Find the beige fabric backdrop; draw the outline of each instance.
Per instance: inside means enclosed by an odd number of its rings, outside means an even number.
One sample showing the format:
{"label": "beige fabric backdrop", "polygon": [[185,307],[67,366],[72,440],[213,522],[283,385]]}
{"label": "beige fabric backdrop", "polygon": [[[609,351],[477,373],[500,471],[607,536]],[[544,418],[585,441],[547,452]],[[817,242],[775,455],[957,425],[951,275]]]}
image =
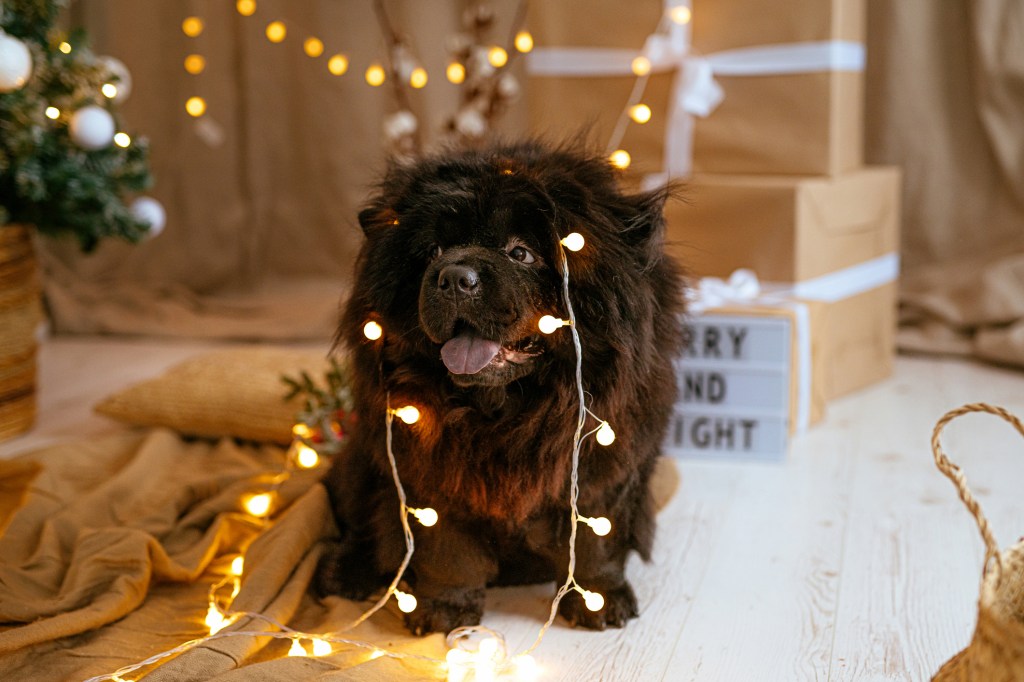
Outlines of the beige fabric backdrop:
{"label": "beige fabric backdrop", "polygon": [[[57,331],[277,338],[326,338],[333,333],[338,302],[343,294],[361,236],[354,216],[384,161],[379,121],[396,108],[389,87],[368,87],[362,75],[368,65],[386,54],[370,0],[259,0],[255,16],[241,17],[230,1],[172,0],[78,0],[70,20],[88,28],[96,53],[118,56],[130,69],[135,85],[122,110],[131,130],[149,135],[157,184],[152,192],[167,207],[168,221],[164,234],[139,246],[107,241],[95,254],[83,257],[71,243],[47,244],[42,248],[48,301]],[[447,56],[444,39],[458,28],[464,3],[459,0],[387,1],[394,24],[407,35],[430,74],[429,86],[412,97],[416,112],[427,117],[420,127],[436,132],[457,92],[443,77]],[[193,94],[206,97],[209,112],[199,124],[184,112],[184,101]],[[337,78],[326,70],[326,57],[340,50],[351,58],[349,73]],[[504,41],[516,3],[499,1],[495,36]],[[282,19],[290,30],[284,44],[271,44],[263,34],[267,22]],[[302,53],[302,42],[310,34],[323,39],[326,55],[314,60]],[[182,61],[192,52],[206,56],[207,68],[199,77],[186,74]],[[183,35],[181,21],[192,14],[205,20],[205,29],[197,39]],[[210,145],[208,129],[219,128],[224,141]]]}
{"label": "beige fabric backdrop", "polygon": [[[284,338],[329,334],[359,238],[353,215],[381,164],[380,119],[395,108],[389,90],[367,87],[361,71],[384,51],[369,0],[260,0],[256,17],[240,18],[230,2],[159,0],[78,0],[75,13],[91,32],[99,52],[119,56],[132,70],[136,87],[124,110],[133,127],[150,132],[158,184],[153,193],[169,208],[166,234],[138,247],[106,243],[98,254],[83,258],[68,247],[46,249],[47,291],[57,330]],[[1017,0],[870,0],[866,120],[868,162],[899,164],[906,170],[902,344],[905,348],[967,353],[1024,366],[1024,5]],[[424,126],[432,131],[450,110],[455,88],[444,81],[445,37],[454,31],[465,0],[387,0],[387,5],[432,74],[429,86],[416,95],[418,110],[430,114]],[[301,53],[299,38],[316,31],[331,51],[343,49],[353,58],[350,73],[339,80]],[[224,129],[224,144],[210,147],[181,105],[192,93],[208,98],[211,120]],[[286,20],[292,33],[283,45],[271,45],[262,30],[271,17]],[[198,39],[185,38],[179,24],[190,13],[205,17],[208,27]],[[199,77],[186,75],[180,63],[193,50],[208,57],[207,71]],[[502,0],[493,3],[505,29],[516,3]],[[517,110],[505,123],[514,130],[522,119]]]}
{"label": "beige fabric backdrop", "polygon": [[939,1],[927,0],[869,0],[869,60],[866,116],[868,161],[901,164],[905,169],[904,212],[901,348],[971,355],[1024,367],[1024,3],[1014,0]]}

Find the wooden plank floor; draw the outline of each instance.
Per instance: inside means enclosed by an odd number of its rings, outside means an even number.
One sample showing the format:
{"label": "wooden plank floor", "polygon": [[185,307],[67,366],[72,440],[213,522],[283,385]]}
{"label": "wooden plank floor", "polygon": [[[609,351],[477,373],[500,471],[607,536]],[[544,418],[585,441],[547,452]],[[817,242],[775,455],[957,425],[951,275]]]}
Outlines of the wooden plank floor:
{"label": "wooden plank floor", "polygon": [[[667,681],[924,680],[968,641],[973,625],[983,551],[978,533],[950,483],[933,466],[928,443],[933,423],[945,410],[970,401],[996,402],[1024,416],[1024,374],[953,360],[899,358],[893,379],[831,404],[826,420],[797,442],[783,465],[681,462],[682,486],[659,517],[659,535],[652,563],[633,562],[628,570],[641,602],[642,616],[623,630],[598,633],[575,631],[556,624],[536,654],[547,681]],[[112,433],[122,427],[90,412],[90,405],[112,390],[153,375],[177,361],[219,346],[211,343],[57,337],[42,347],[40,413],[37,428],[29,435],[0,444],[0,458],[55,441]],[[993,417],[969,416],[950,427],[945,443],[950,456],[962,465],[1004,548],[1024,534],[1024,440]],[[532,642],[549,606],[550,587],[491,590],[485,624],[504,632],[511,646],[522,650]]]}

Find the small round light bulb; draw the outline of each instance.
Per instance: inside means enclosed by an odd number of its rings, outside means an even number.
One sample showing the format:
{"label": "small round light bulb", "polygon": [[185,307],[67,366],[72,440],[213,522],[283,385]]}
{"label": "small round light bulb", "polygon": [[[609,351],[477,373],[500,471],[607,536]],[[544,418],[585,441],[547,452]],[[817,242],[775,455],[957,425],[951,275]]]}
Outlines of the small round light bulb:
{"label": "small round light bulb", "polygon": [[635,76],[645,76],[650,73],[652,66],[650,60],[646,57],[641,55],[633,59],[631,63],[631,69]]}
{"label": "small round light bulb", "polygon": [[437,512],[432,508],[426,507],[428,508],[414,509],[410,509],[411,512],[424,527],[431,527],[437,524],[438,518]]}
{"label": "small round light bulb", "polygon": [[330,643],[325,640],[318,638],[314,638],[312,641],[312,652],[314,656],[324,656],[332,653],[332,648]]}
{"label": "small round light bulb", "polygon": [[576,252],[580,251],[585,245],[585,239],[579,232],[572,232],[560,241],[570,251]]}
{"label": "small round light bulb", "polygon": [[616,436],[615,435],[614,431],[607,422],[603,422],[596,433],[596,439],[598,443],[604,446],[607,446],[614,442]]}
{"label": "small round light bulb", "polygon": [[529,53],[534,48],[534,41],[532,35],[527,31],[524,30],[517,33],[514,39],[515,49],[521,53]]}
{"label": "small round light bulb", "polygon": [[296,447],[296,462],[300,468],[307,469],[311,469],[317,466],[319,462],[319,455],[314,449],[300,442]]}
{"label": "small round light bulb", "polygon": [[629,167],[631,163],[631,156],[626,150],[618,149],[609,156],[609,160],[616,168],[625,169]]}
{"label": "small round light bulb", "polygon": [[602,595],[598,593],[585,590],[583,590],[582,595],[587,609],[595,612],[600,610],[604,607],[605,601]]}
{"label": "small round light bulb", "polygon": [[611,522],[605,517],[598,517],[586,520],[588,524],[596,535],[601,536],[607,536],[611,529]]}
{"label": "small round light bulb", "polygon": [[394,414],[402,421],[406,424],[413,424],[420,420],[420,411],[414,406],[408,405],[394,410]]}
{"label": "small round light bulb", "polygon": [[241,554],[232,560],[229,571],[231,575],[237,576],[241,576],[244,569],[244,558]]}
{"label": "small round light bulb", "polygon": [[308,654],[304,647],[303,647],[300,642],[298,638],[292,640],[292,643],[287,655],[290,657],[306,657]]}
{"label": "small round light bulb", "polygon": [[652,111],[648,105],[641,103],[631,106],[629,112],[630,118],[637,123],[642,124],[646,123],[651,119]]}
{"label": "small round light bulb", "polygon": [[380,324],[371,320],[366,323],[363,328],[363,333],[366,338],[370,340],[376,340],[380,339],[383,333],[383,330]]}
{"label": "small round light bulb", "polygon": [[395,590],[394,595],[396,599],[398,607],[403,613],[410,613],[416,609],[417,605],[417,600],[412,594],[406,593],[399,590]]}
{"label": "small round light bulb", "polygon": [[543,334],[550,334],[567,324],[565,321],[550,315],[543,315],[538,322],[538,327]]}
{"label": "small round light bulb", "polygon": [[493,46],[489,48],[487,55],[488,61],[494,68],[501,68],[508,62],[508,52],[499,46]]}
{"label": "small round light bulb", "polygon": [[268,493],[260,493],[249,496],[244,502],[244,507],[249,514],[256,517],[264,517],[269,513],[271,505],[271,495]]}

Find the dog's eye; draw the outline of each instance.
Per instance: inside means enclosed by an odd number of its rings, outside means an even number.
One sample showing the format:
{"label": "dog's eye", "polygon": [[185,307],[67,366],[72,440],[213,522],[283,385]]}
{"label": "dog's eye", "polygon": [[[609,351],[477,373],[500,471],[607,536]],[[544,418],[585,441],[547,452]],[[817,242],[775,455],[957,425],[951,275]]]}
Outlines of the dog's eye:
{"label": "dog's eye", "polygon": [[429,253],[429,257],[431,261],[435,260],[441,256],[442,252],[442,248],[438,245],[435,244],[430,248]]}
{"label": "dog's eye", "polygon": [[526,248],[520,245],[517,245],[508,251],[508,256],[514,260],[518,261],[525,264],[531,264],[535,262],[535,256]]}

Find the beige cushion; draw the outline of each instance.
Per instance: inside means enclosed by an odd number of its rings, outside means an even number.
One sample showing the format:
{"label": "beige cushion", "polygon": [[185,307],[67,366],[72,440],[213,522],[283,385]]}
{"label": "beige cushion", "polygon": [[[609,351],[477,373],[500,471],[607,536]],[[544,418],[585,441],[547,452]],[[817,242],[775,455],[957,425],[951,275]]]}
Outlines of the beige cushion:
{"label": "beige cushion", "polygon": [[331,365],[323,350],[299,350],[276,347],[253,347],[219,351],[190,359],[169,369],[161,376],[133,385],[102,400],[94,409],[100,414],[134,425],[168,427],[184,434],[208,437],[234,437],[239,439],[287,444],[291,439],[291,431],[296,415],[303,407],[301,398],[284,401],[288,389],[281,376],[297,377],[304,369],[319,385]]}

